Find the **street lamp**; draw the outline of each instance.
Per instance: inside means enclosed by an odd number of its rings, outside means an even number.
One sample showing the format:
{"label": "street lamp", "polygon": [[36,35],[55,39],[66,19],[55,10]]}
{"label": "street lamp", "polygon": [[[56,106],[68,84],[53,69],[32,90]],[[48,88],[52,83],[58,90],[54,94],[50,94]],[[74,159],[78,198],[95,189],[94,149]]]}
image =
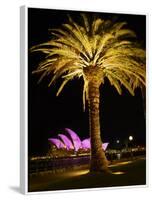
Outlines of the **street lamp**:
{"label": "street lamp", "polygon": [[133,140],[133,136],[129,136],[129,141],[132,141]]}
{"label": "street lamp", "polygon": [[120,142],[120,140],[117,140],[116,143],[119,144]]}

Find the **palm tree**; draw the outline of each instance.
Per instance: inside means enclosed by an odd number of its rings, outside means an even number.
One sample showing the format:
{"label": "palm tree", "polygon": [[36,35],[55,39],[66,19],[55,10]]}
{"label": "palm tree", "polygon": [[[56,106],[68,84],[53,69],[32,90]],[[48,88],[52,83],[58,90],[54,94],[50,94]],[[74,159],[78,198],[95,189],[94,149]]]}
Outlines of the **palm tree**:
{"label": "palm tree", "polygon": [[49,85],[50,86],[60,77],[63,81],[57,93],[58,96],[67,82],[76,78],[82,78],[84,82],[83,91],[83,105],[85,111],[85,102],[88,101],[89,115],[89,129],[91,140],[91,154],[90,171],[96,172],[101,171],[108,172],[108,162],[104,152],[101,147],[102,143],[100,136],[100,123],[99,114],[100,92],[99,87],[104,83],[104,79],[107,78],[113,87],[114,86],[120,95],[122,94],[122,85],[133,95],[136,88],[145,85],[145,51],[135,42],[136,34],[126,26],[126,22],[114,22],[110,20],[105,20],[94,16],[91,20],[86,14],[81,14],[81,23],[76,22],[68,15],[68,23],[62,24],[61,28],[57,29],[50,29],[52,37],[48,42],[37,45],[31,48],[32,52],[38,51],[43,52],[46,56],[33,73],[41,73],[40,81],[46,76],[50,76],[51,78]]}

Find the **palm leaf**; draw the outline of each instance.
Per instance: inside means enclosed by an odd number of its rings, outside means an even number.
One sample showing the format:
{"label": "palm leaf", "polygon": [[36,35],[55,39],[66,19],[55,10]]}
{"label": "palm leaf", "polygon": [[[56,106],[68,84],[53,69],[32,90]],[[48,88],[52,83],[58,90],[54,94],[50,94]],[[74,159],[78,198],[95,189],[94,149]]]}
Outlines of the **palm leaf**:
{"label": "palm leaf", "polygon": [[83,92],[83,105],[85,110],[85,102],[88,98],[88,84],[91,78],[95,78],[99,84],[104,84],[104,78],[107,77],[111,85],[115,87],[118,93],[122,95],[122,85],[133,95],[136,88],[138,87],[143,88],[146,84],[146,71],[145,67],[146,61],[146,57],[145,50],[140,47],[132,38],[137,37],[134,31],[127,28],[127,22],[120,22],[114,23],[110,20],[105,20],[95,16],[89,19],[87,15],[82,13],[81,15],[83,23],[74,21],[71,16],[67,16],[69,21],[60,27],[62,28],[50,29],[51,35],[51,39],[47,42],[33,46],[30,50],[32,52],[41,52],[45,54],[45,58],[40,63],[37,69],[32,72],[35,73],[41,73],[40,81],[46,76],[51,75],[52,79],[50,81],[49,86],[56,82],[60,78],[64,79],[58,90],[57,95],[58,96],[68,82],[76,78],[82,77],[84,81]]}

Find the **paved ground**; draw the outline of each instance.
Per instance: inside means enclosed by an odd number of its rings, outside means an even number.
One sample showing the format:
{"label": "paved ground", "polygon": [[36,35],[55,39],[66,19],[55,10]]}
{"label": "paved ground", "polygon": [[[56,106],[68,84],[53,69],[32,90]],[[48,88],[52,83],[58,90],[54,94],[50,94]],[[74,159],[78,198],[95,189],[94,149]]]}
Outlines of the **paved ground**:
{"label": "paved ground", "polygon": [[42,191],[61,190],[72,189],[93,188],[105,187],[120,186],[142,185],[146,185],[146,165],[145,158],[139,158],[135,160],[121,161],[110,166],[111,170],[112,170],[113,174],[104,174],[102,173],[90,174],[88,168],[70,171],[68,172],[53,174],[46,174],[46,173],[39,175],[35,176],[31,176],[29,179],[29,191]]}

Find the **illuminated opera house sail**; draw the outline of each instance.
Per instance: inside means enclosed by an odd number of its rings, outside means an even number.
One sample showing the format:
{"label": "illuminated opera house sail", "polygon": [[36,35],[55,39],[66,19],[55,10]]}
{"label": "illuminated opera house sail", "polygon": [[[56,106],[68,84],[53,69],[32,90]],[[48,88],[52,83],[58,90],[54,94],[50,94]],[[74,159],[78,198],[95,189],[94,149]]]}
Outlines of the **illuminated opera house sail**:
{"label": "illuminated opera house sail", "polygon": [[[77,134],[72,130],[68,128],[65,128],[65,132],[67,133],[63,134],[58,134],[58,138],[49,138],[48,141],[58,149],[74,150],[76,153],[79,149],[88,150],[91,148],[90,139],[91,138],[87,138],[81,141],[81,140]],[[104,143],[103,142],[102,147],[104,151],[106,150],[109,143]]]}

